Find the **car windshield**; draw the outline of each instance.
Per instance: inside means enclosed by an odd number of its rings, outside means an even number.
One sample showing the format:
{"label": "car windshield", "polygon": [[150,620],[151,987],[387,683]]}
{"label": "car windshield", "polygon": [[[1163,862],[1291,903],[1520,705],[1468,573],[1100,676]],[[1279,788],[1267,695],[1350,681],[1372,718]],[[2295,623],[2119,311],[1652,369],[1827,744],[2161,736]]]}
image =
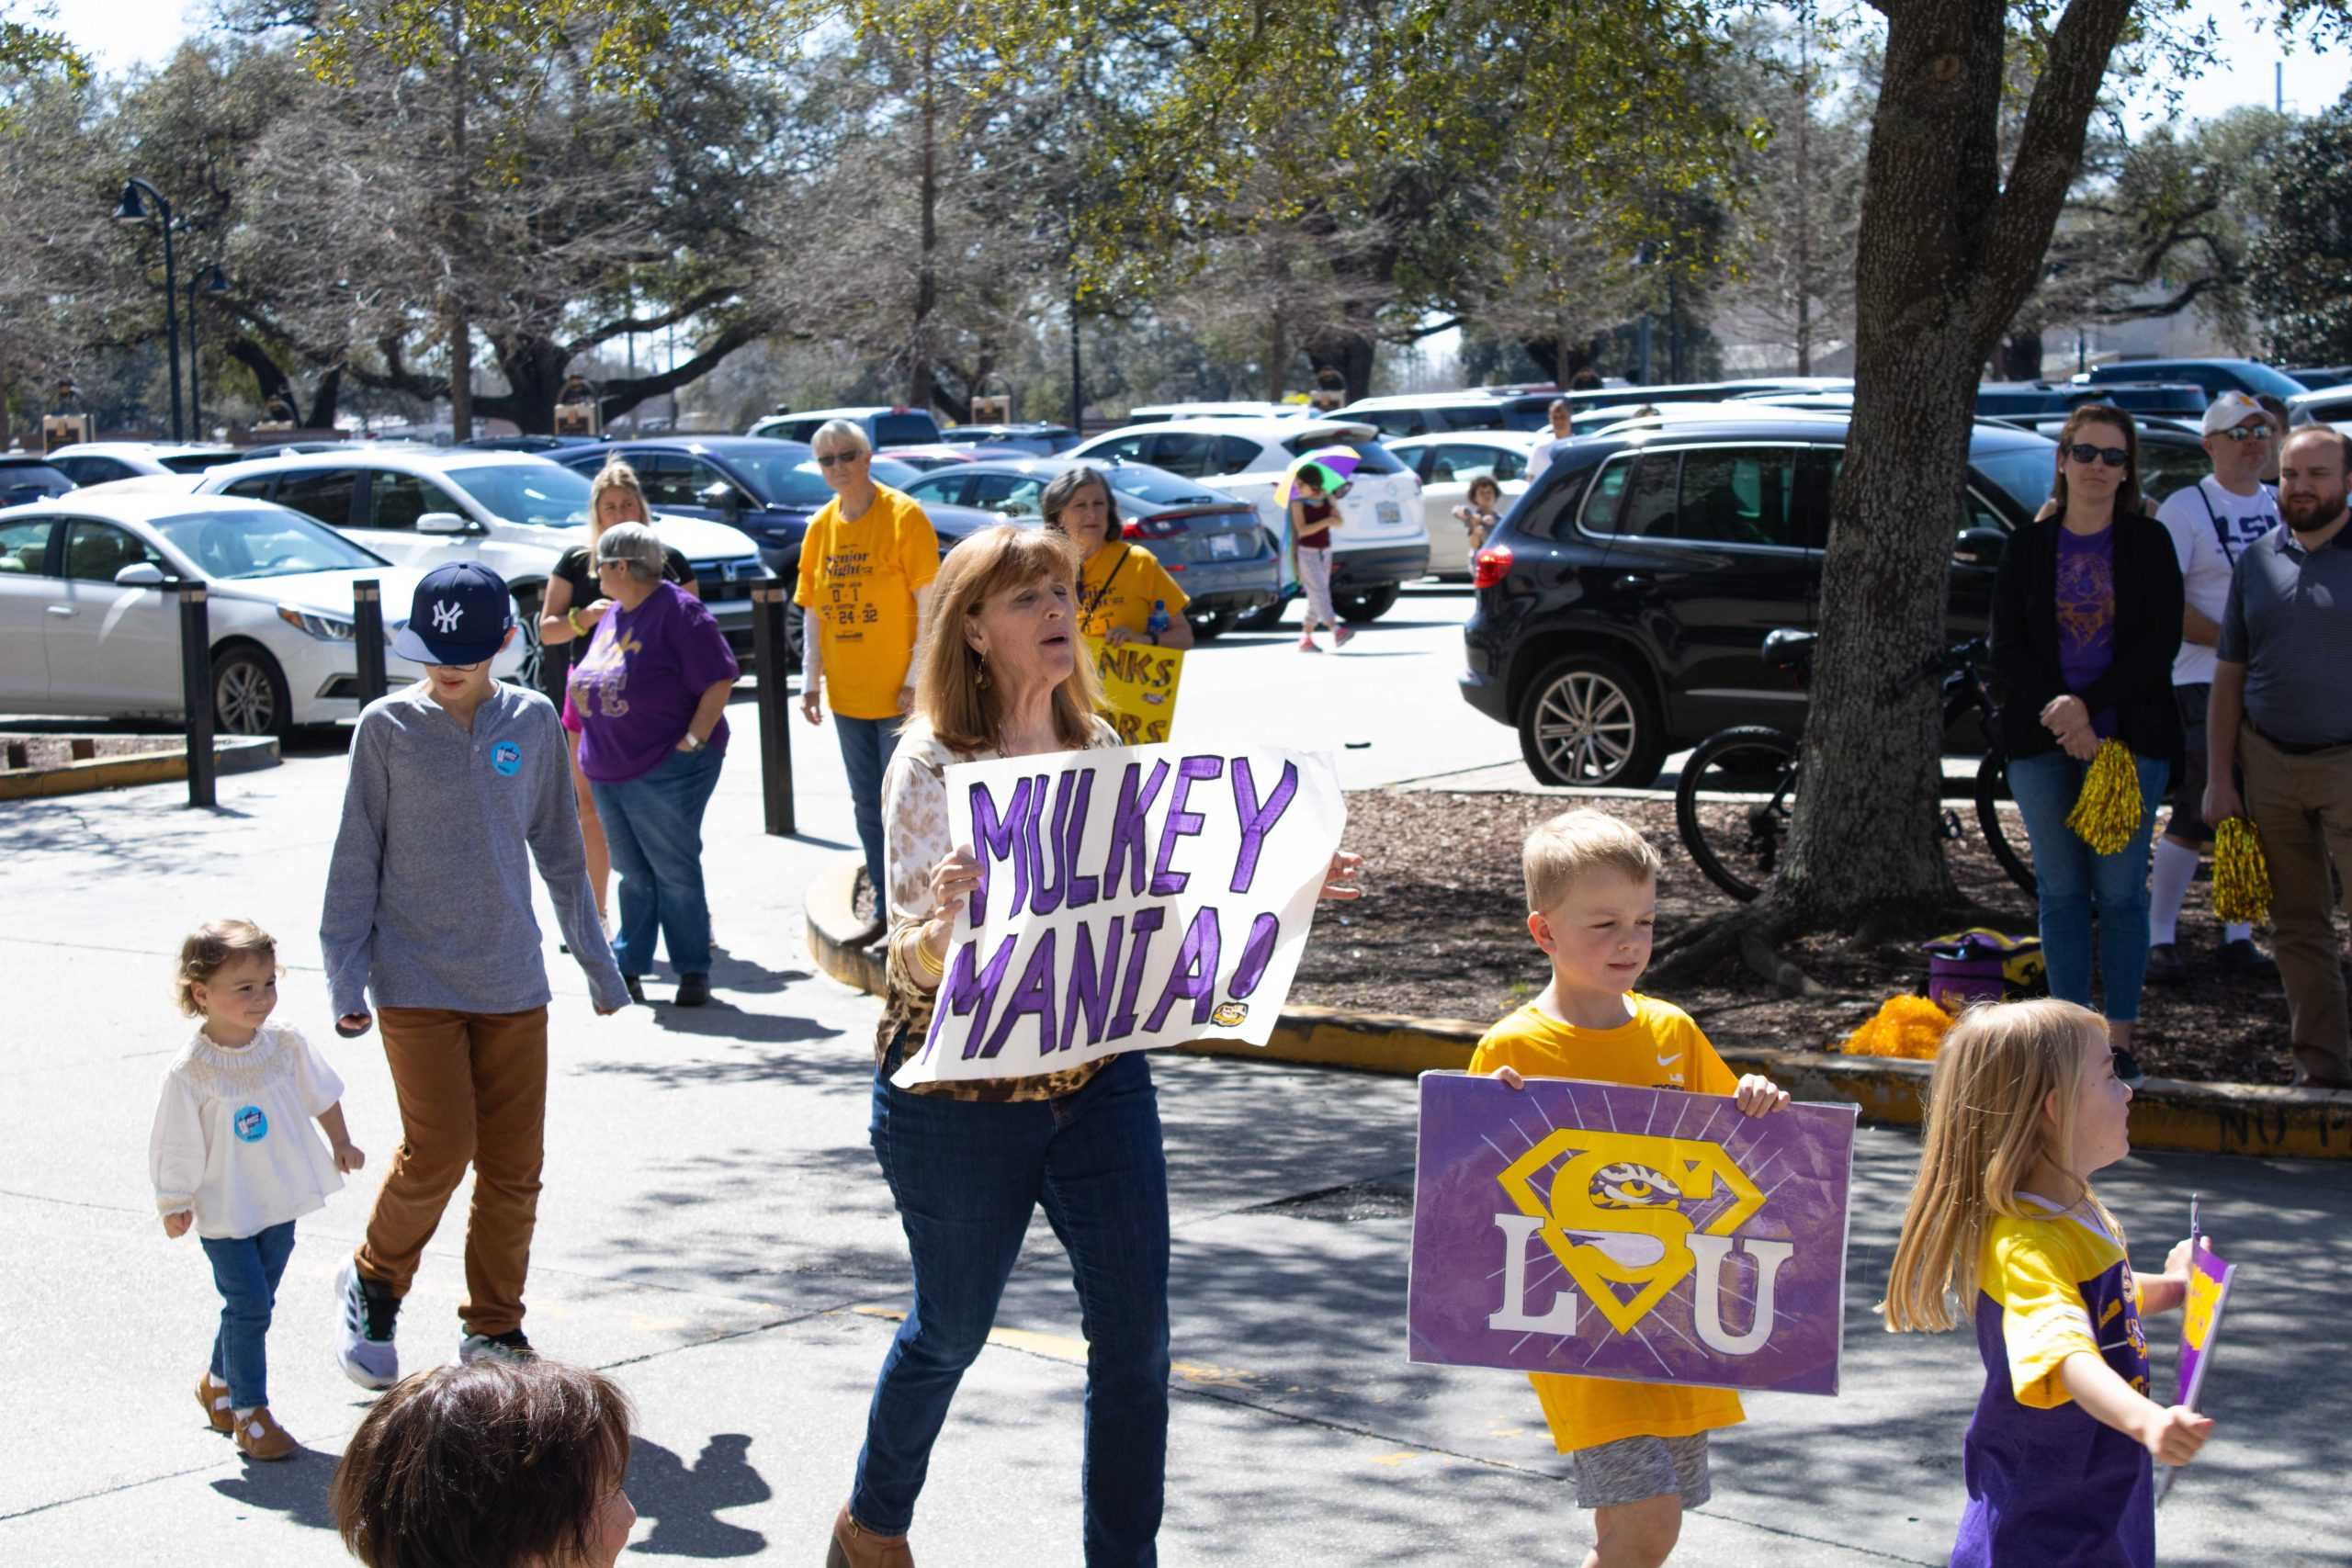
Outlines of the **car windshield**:
{"label": "car windshield", "polygon": [[564,526],[585,524],[589,516],[590,480],[571,470],[545,461],[493,465],[447,470],[444,475],[494,516],[512,523],[548,526]]}
{"label": "car windshield", "polygon": [[[876,456],[869,465],[869,477],[876,481],[902,491],[920,478],[924,471],[909,463],[898,459]],[[817,466],[812,459],[804,466],[809,474],[818,474]],[[818,482],[823,483],[820,475]]]}
{"label": "car windshield", "polygon": [[213,453],[180,454],[162,457],[157,459],[167,471],[179,474],[193,474],[225,464],[247,460],[247,455],[240,450]]}
{"label": "car windshield", "polygon": [[326,570],[359,570],[387,565],[386,560],[305,515],[280,507],[268,510],[191,514],[160,519],[153,526],[175,549],[193,559],[209,578],[240,580],[276,577]]}
{"label": "car windshield", "polygon": [[1372,439],[1350,440],[1339,434],[1327,434],[1320,435],[1303,435],[1287,439],[1280,444],[1295,456],[1304,456],[1312,451],[1336,446],[1347,446],[1358,455],[1359,462],[1354,472],[1358,475],[1388,475],[1405,472],[1405,468],[1386,449]]}
{"label": "car windshield", "polygon": [[800,444],[780,444],[775,453],[751,453],[737,449],[724,453],[727,463],[746,479],[763,502],[779,506],[814,509],[823,506],[832,496],[813,459]]}
{"label": "car windshield", "polygon": [[2030,516],[2050,498],[2055,477],[2054,444],[2008,446],[1973,452],[1970,457],[1971,465],[2015,500],[2025,514]]}
{"label": "car windshield", "polygon": [[1100,467],[1113,491],[1156,506],[1219,505],[1231,498],[1205,491],[1197,484],[1148,465],[1104,465]]}

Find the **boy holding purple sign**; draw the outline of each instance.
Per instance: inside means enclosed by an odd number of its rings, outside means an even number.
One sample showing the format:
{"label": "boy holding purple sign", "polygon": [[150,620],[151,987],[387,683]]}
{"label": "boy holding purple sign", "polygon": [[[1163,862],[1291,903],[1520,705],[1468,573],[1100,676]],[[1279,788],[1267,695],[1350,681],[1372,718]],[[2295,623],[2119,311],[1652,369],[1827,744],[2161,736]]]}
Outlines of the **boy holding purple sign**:
{"label": "boy holding purple sign", "polygon": [[[1589,1080],[1735,1097],[1741,1111],[1753,1116],[1784,1109],[1791,1097],[1760,1074],[1736,1079],[1697,1025],[1681,1009],[1632,990],[1650,958],[1661,861],[1637,831],[1600,811],[1582,807],[1542,822],[1528,834],[1523,852],[1531,937],[1551,960],[1552,981],[1533,1001],[1498,1022],[1483,1038],[1469,1066],[1518,1089],[1527,1076]],[[1531,1377],[1558,1450],[1570,1455],[1578,1506],[1594,1509],[1596,1541],[1584,1568],[1657,1568],[1678,1540],[1682,1513],[1711,1496],[1706,1433],[1744,1419],[1737,1393],[1725,1389],[1534,1373]]]}

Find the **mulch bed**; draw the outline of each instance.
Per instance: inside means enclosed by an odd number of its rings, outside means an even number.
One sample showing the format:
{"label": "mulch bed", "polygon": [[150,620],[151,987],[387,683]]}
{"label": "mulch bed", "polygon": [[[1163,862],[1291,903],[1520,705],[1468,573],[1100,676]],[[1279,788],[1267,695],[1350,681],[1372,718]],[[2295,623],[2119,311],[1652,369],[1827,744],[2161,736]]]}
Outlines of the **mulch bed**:
{"label": "mulch bed", "polygon": [[[1366,856],[1367,897],[1353,906],[1325,906],[1293,988],[1292,1000],[1353,1010],[1490,1021],[1532,999],[1549,979],[1545,962],[1525,931],[1520,848],[1526,829],[1568,803],[1543,795],[1376,790],[1350,793],[1347,845]],[[1990,909],[1990,919],[1924,914],[1919,928],[1880,940],[1815,934],[1781,950],[1831,995],[1792,999],[1732,960],[1699,984],[1665,993],[1722,1043],[1828,1050],[1892,993],[1924,990],[1928,964],[1917,942],[1963,925],[1983,923],[2021,936],[2035,931],[2033,905],[2002,873],[1973,831],[1947,847],[1962,893]],[[2290,1076],[2285,1001],[2277,982],[2227,977],[2211,960],[2220,938],[2200,879],[2181,922],[2181,948],[2195,970],[2189,985],[2147,989],[2134,1050],[2149,1074],[2192,1080],[2285,1084]],[[1669,867],[1659,895],[1659,938],[1736,905],[1692,867],[1676,834],[1670,799],[1620,799],[1598,803],[1645,832]]]}

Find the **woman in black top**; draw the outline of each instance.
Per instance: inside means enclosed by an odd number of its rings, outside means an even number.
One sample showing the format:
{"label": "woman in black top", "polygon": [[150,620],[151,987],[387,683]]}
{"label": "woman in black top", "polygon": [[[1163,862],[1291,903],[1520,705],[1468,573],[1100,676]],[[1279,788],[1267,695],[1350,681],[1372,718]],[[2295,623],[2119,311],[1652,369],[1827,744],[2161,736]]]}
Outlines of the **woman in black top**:
{"label": "woman in black top", "polygon": [[[2007,754],[2009,786],[2025,820],[2039,885],[2040,929],[2051,992],[2061,999],[2091,1005],[2094,909],[2104,1002],[2120,1077],[2138,1075],[2129,1050],[2147,962],[2149,862],[2154,814],[2169,776],[2180,764],[2183,739],[2170,676],[2182,633],[2183,585],[2169,534],[2143,511],[2138,486],[2136,430],[2128,413],[2094,403],[2075,410],[2061,435],[2052,517],[2028,525],[2011,538],[1998,575],[1993,604],[1992,658],[2004,692],[1998,719]],[[2097,854],[2066,823],[2101,740],[2120,739],[2132,753],[2143,809],[2132,842],[2113,854]]]}
{"label": "woman in black top", "polygon": [[[543,600],[539,626],[542,652],[540,670],[542,690],[560,706],[572,761],[572,777],[591,884],[601,920],[606,916],[611,866],[609,850],[588,783],[578,768],[581,723],[568,694],[570,671],[588,649],[594,630],[611,603],[599,585],[593,557],[596,541],[611,526],[627,521],[652,525],[639,479],[631,466],[616,457],[609,459],[592,482],[588,541],[567,550],[551,571]],[[664,544],[663,580],[699,598],[690,564],[680,551]]]}

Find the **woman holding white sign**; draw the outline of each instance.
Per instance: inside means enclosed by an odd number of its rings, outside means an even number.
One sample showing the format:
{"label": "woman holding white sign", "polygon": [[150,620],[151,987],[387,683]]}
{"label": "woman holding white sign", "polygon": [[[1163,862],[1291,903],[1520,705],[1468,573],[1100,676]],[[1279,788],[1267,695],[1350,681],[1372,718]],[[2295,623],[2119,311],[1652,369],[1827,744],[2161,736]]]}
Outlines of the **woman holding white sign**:
{"label": "woman holding white sign", "polygon": [[[1078,655],[1078,553],[1062,534],[1001,526],[970,536],[949,554],[933,586],[932,614],[916,662],[912,713],[884,781],[888,919],[887,1008],[878,1033],[870,1136],[909,1238],[915,1299],[877,1377],[851,1496],[835,1521],[828,1568],[909,1568],[908,1534],[933,1448],[964,1371],[983,1347],[1035,1207],[1041,1202],[1070,1256],[1089,1347],[1082,1533],[1088,1568],[1151,1564],[1161,1515],[1169,1377],[1167,1178],[1152,1075],[1141,1052],[1124,1052],[1037,1076],[935,1082],[902,1089],[890,1077],[925,1041],[959,910],[980,883],[973,848],[956,843],[944,769],[956,763],[1116,747],[1117,734],[1096,715],[1092,665]],[[1323,895],[1355,897],[1356,856],[1333,857]]]}

